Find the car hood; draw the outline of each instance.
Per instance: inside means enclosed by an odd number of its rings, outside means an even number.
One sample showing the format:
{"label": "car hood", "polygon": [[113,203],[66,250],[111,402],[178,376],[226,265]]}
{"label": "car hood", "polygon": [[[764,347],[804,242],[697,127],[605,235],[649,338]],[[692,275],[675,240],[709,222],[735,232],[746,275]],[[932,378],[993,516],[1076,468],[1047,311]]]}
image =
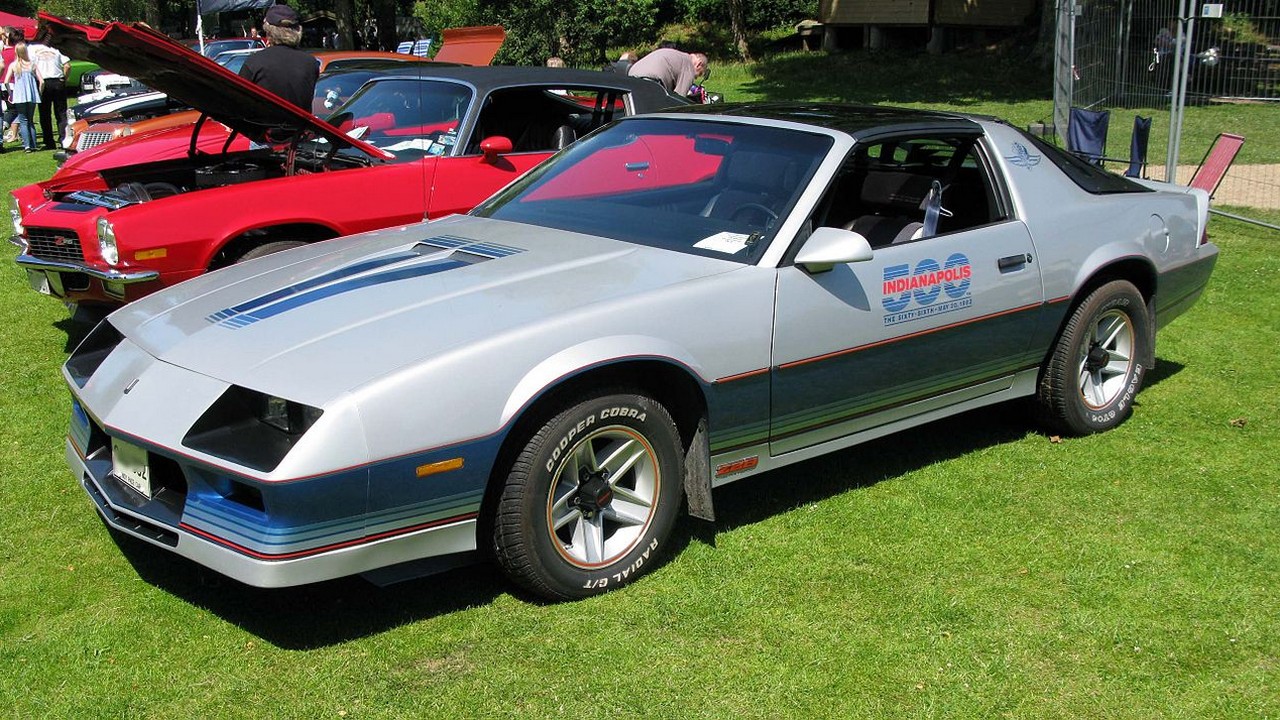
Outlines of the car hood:
{"label": "car hood", "polygon": [[[56,190],[70,182],[74,184],[85,181],[87,175],[93,176],[102,171],[128,166],[188,158],[191,142],[192,126],[185,126],[161,128],[119,138],[69,156],[65,163],[43,184],[51,190]],[[196,148],[198,152],[211,155],[223,154],[228,135],[227,130],[216,123],[206,123],[201,129]],[[237,138],[226,151],[233,152],[249,150],[248,139]]]}
{"label": "car hood", "polygon": [[303,132],[309,132],[339,145],[357,148],[375,158],[387,158],[386,154],[374,147],[349,137],[334,127],[143,24],[114,22],[91,26],[81,25],[41,11],[39,15],[42,26],[50,32],[50,43],[72,57],[91,60],[104,68],[135,78],[152,88],[203,112],[255,142],[284,142]]}
{"label": "car hood", "polygon": [[113,314],[109,321],[136,345],[162,361],[222,381],[318,405],[384,376],[458,352],[471,352],[484,345],[495,359],[503,354],[503,339],[554,328],[581,328],[583,313],[610,312],[625,330],[625,313],[639,306],[635,297],[744,267],[739,263],[654,249],[598,237],[469,216],[455,217],[327,241],[205,275],[135,301]]}
{"label": "car hood", "polygon": [[489,65],[505,41],[505,30],[500,26],[474,26],[443,29],[440,49],[434,58],[435,62],[452,63],[477,66]]}

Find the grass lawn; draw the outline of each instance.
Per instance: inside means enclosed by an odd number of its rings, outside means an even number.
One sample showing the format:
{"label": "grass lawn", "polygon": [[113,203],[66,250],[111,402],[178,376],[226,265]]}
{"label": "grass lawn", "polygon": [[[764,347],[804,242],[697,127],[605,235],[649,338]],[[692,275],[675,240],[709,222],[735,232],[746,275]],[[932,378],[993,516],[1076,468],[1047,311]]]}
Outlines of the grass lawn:
{"label": "grass lawn", "polygon": [[[301,718],[443,717],[706,718],[1255,718],[1280,716],[1280,420],[1280,251],[1280,234],[1216,217],[1210,230],[1223,253],[1205,298],[1159,337],[1158,361],[1130,421],[1111,433],[1059,442],[1036,431],[1013,406],[986,409],[723,488],[714,495],[721,520],[714,530],[686,520],[670,561],[630,588],[586,601],[551,605],[514,593],[493,567],[474,567],[381,590],[354,579],[274,592],[247,588],[105,529],[62,460],[69,401],[58,367],[82,332],[60,305],[30,291],[7,243],[0,256],[0,667],[0,715],[12,717]],[[1043,88],[1001,82],[999,92],[975,92],[983,77],[934,78],[951,105],[1028,122],[1048,112]],[[828,97],[797,71],[763,67],[722,73],[744,97]],[[0,192],[49,176],[54,166],[49,154],[0,156]],[[851,59],[835,71],[851,85],[871,86],[871,68]],[[916,104],[929,98],[868,90],[854,99]],[[875,72],[912,77],[917,70],[892,66]]]}

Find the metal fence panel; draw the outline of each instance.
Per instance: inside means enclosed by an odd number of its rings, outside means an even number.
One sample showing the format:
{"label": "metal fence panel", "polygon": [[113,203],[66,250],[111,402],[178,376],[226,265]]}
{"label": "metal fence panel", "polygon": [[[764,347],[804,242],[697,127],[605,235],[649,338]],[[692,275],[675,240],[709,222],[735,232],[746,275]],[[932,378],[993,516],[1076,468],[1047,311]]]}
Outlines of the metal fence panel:
{"label": "metal fence panel", "polygon": [[[1215,132],[1242,132],[1233,124],[1233,114],[1252,117],[1251,127],[1267,129],[1271,132],[1246,132],[1246,145],[1215,197],[1215,204],[1280,209],[1280,131],[1273,130],[1280,121],[1280,0],[1236,0],[1220,3],[1221,17],[1202,17],[1216,5],[1195,0],[1059,0],[1054,118],[1059,137],[1063,137],[1069,107],[1113,111],[1107,156],[1126,156],[1133,115],[1154,117],[1146,176],[1186,183]],[[1184,88],[1179,85],[1180,56],[1186,67]],[[1274,115],[1274,120],[1258,119],[1260,114]]]}

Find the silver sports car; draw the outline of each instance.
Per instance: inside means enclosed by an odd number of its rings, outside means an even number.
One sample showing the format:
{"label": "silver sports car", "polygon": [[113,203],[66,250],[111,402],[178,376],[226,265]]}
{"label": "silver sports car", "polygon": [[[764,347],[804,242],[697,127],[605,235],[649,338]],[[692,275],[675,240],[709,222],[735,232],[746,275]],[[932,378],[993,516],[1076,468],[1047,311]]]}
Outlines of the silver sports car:
{"label": "silver sports car", "polygon": [[64,371],[74,399],[66,458],[109,525],[251,585],[286,586],[360,573],[386,580],[489,556],[516,582],[543,596],[575,599],[624,585],[656,565],[680,511],[713,520],[712,487],[980,406],[1029,397],[1054,432],[1086,435],[1123,422],[1155,357],[1155,332],[1191,306],[1207,284],[1218,251],[1206,237],[1208,198],[1202,191],[1123,178],[1098,169],[997,120],[943,113],[809,104],[764,104],[691,109],[625,119],[599,130],[528,173],[468,214],[333,240],[227,268],[144,298],[112,314],[75,350]]}

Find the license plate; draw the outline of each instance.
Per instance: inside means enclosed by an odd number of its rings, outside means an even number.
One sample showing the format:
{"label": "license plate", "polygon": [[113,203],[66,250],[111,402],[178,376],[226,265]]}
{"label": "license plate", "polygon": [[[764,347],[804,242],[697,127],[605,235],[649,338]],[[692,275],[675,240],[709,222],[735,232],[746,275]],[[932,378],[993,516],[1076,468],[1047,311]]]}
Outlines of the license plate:
{"label": "license plate", "polygon": [[27,274],[30,287],[40,293],[47,295],[52,295],[48,278],[45,272],[31,270],[27,270]]}
{"label": "license plate", "polygon": [[147,454],[146,450],[113,437],[112,442],[112,456],[113,464],[112,475],[129,485],[148,499],[152,496]]}

